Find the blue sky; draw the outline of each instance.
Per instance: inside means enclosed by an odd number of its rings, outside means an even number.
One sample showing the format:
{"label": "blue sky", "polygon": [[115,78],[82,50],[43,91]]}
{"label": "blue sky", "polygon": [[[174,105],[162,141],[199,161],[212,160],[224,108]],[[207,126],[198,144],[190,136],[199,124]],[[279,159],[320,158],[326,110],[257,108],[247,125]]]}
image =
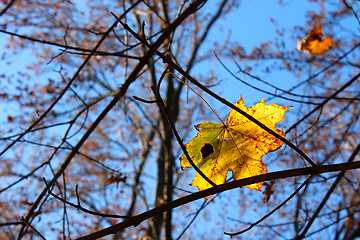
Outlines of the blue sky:
{"label": "blue sky", "polygon": [[[225,26],[223,32],[215,31],[208,38],[217,38],[221,39],[222,34],[227,32],[227,27],[232,30],[231,39],[238,42],[246,48],[249,52],[253,47],[257,47],[262,41],[272,40],[275,36],[275,24],[270,22],[271,16],[276,21],[279,29],[287,29],[285,33],[286,43],[289,48],[296,49],[296,41],[290,38],[291,32],[288,31],[291,26],[298,25],[306,27],[305,20],[305,11],[310,8],[316,12],[319,10],[315,8],[307,1],[298,1],[300,0],[285,1],[285,6],[279,6],[275,0],[246,0],[240,2],[240,7],[229,14],[226,18],[226,23],[232,23]],[[214,60],[211,64],[216,71],[219,78],[223,80],[219,87],[213,89],[218,93],[231,102],[235,103],[239,98],[242,93],[247,107],[251,106],[262,99],[265,95],[244,85],[235,79],[228,73],[223,68],[214,55]],[[291,73],[276,71],[270,74],[259,71],[254,74],[276,85],[281,85],[282,88],[286,89],[290,87],[298,81]],[[19,69],[23,69],[27,63],[31,62],[32,54],[29,50],[12,58],[12,64],[8,65],[0,61],[0,69],[6,69],[7,73],[16,73]],[[0,100],[0,113],[5,112],[5,114],[0,114],[0,127],[6,124],[7,121],[6,116],[14,111],[18,111],[15,106],[5,104]],[[219,108],[219,116],[225,119],[230,109],[213,101],[214,109]],[[239,190],[234,190],[224,194],[216,201],[221,202],[226,202],[226,200]],[[262,196],[262,194],[245,189],[241,189],[245,194]],[[230,69],[236,71],[236,65],[231,61],[224,61]],[[45,81],[48,77],[58,75],[52,71],[41,76]],[[0,92],[12,86],[4,86],[4,82],[0,81]],[[229,217],[236,218],[238,213],[229,212]],[[195,71],[195,73],[204,71],[201,64]],[[4,35],[0,34],[0,46],[4,41]],[[249,216],[248,222],[252,218],[257,219],[261,214],[254,216]],[[215,217],[222,209],[211,212]],[[296,105],[291,103],[295,107],[288,110],[296,112]],[[197,188],[188,188],[195,192]],[[245,79],[253,83],[253,80]],[[208,100],[208,96],[204,97]],[[265,208],[260,211],[265,211]],[[255,82],[255,85],[259,84]],[[223,238],[228,239],[228,237]]]}
{"label": "blue sky", "polygon": [[[249,53],[254,47],[258,47],[261,43],[274,39],[276,35],[275,29],[286,29],[283,33],[288,48],[296,49],[296,43],[290,37],[289,29],[295,25],[306,26],[305,21],[305,13],[309,7],[315,11],[319,10],[306,1],[289,1],[283,6],[279,5],[275,0],[269,1],[255,0],[251,1],[241,1],[240,6],[226,17],[226,21],[234,24],[228,25],[231,30],[231,40],[239,42]],[[239,89],[242,89],[242,93],[245,99],[253,103],[260,101],[264,95],[248,87],[236,80],[227,72],[222,68],[220,64],[216,64],[221,76],[226,79],[222,85],[223,95],[229,100],[235,102],[239,97]],[[279,84],[285,89],[292,86],[296,80],[291,73],[285,72],[275,71],[275,73],[256,73],[254,74],[276,85]],[[230,61],[225,61],[230,69],[236,72],[237,68],[235,64]],[[276,21],[277,26],[269,20],[272,18]]]}

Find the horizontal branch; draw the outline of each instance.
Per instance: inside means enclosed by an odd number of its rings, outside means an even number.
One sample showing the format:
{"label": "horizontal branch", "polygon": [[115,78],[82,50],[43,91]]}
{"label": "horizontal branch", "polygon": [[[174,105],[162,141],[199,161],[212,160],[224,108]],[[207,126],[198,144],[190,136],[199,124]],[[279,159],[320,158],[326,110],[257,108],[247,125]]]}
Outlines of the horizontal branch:
{"label": "horizontal branch", "polygon": [[215,186],[211,188],[185,196],[138,215],[119,223],[99,231],[93,233],[83,237],[78,238],[78,240],[88,240],[95,239],[116,233],[116,232],[127,228],[131,226],[136,226],[145,220],[146,220],[162,213],[186,204],[205,197],[211,195],[252,184],[260,182],[273,180],[306,175],[317,174],[347,170],[356,169],[360,168],[360,160],[355,162],[329,165],[314,167],[310,167],[286,170],[273,172],[239,180]]}
{"label": "horizontal branch", "polygon": [[[141,58],[139,57],[125,54],[124,52],[130,49],[128,49],[121,51],[113,52],[101,51],[90,49],[83,48],[55,42],[28,36],[8,31],[1,29],[0,28],[0,33],[2,33],[15,37],[38,43],[57,47],[64,48],[63,52],[64,51],[71,54],[81,55],[90,56],[88,55],[95,56],[113,56],[126,58],[131,59],[135,59],[139,60]],[[107,36],[107,33],[102,34]],[[70,50],[75,50],[73,51],[68,51]]]}

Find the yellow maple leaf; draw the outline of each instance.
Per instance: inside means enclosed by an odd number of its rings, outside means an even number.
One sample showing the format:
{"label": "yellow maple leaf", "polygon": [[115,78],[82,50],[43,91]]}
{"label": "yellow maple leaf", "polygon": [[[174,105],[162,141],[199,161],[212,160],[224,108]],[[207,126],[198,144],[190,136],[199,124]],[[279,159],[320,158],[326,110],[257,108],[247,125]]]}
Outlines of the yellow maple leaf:
{"label": "yellow maple leaf", "polygon": [[[199,134],[189,142],[185,146],[192,160],[199,169],[204,174],[217,185],[225,183],[228,171],[231,170],[234,179],[236,180],[266,173],[267,170],[261,159],[262,156],[281,147],[283,142],[266,131],[236,111],[231,109],[226,121],[226,125],[217,123],[208,122],[204,122],[195,126]],[[255,118],[280,135],[285,137],[283,130],[279,130],[274,126],[284,118],[284,114],[289,107],[283,107],[276,104],[266,105],[264,99],[252,107],[246,108],[241,96],[239,100],[235,105]],[[196,186],[200,191],[212,187],[200,174],[196,173],[195,177],[191,184],[192,186]],[[182,168],[188,168],[192,166],[184,154],[180,158]],[[249,188],[261,191],[262,182],[245,186]]]}
{"label": "yellow maple leaf", "polygon": [[333,43],[332,38],[328,37],[324,39],[322,39],[323,36],[321,27],[313,29],[309,33],[309,34],[298,43],[297,47],[299,51],[304,51],[309,53],[313,56],[318,55],[322,55],[327,51],[329,50]]}

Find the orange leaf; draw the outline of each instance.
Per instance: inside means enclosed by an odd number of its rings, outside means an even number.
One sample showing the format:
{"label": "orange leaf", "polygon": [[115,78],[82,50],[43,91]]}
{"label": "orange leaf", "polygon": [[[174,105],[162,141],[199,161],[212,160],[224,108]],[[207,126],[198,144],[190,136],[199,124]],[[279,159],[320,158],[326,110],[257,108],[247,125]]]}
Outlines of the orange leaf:
{"label": "orange leaf", "polygon": [[327,51],[329,50],[333,43],[331,36],[322,40],[323,35],[322,32],[322,28],[318,28],[310,31],[308,35],[299,42],[297,47],[299,51],[304,51],[309,53],[313,56],[318,55],[322,55]]}
{"label": "orange leaf", "polygon": [[61,3],[59,2],[55,4],[55,9],[58,9],[61,5]]}
{"label": "orange leaf", "polygon": [[[199,131],[195,138],[185,145],[188,152],[192,160],[207,177],[216,184],[221,184],[225,183],[228,171],[231,170],[235,180],[246,178],[266,173],[267,170],[261,159],[262,156],[281,147],[283,142],[272,135],[236,111],[231,109],[227,119],[226,125],[209,122],[204,122],[194,127]],[[260,102],[250,108],[246,108],[241,96],[239,100],[235,105],[255,118],[280,135],[285,137],[284,132],[274,127],[277,123],[284,119],[284,115],[289,107],[283,107],[276,104],[266,105],[264,99]],[[196,186],[200,191],[212,187],[200,174],[196,173],[195,177],[191,184],[192,186]],[[180,158],[182,168],[188,168],[192,166],[184,154]],[[245,186],[251,189],[261,190],[262,182]]]}
{"label": "orange leaf", "polygon": [[118,174],[120,175],[113,175],[106,179],[105,184],[110,184],[117,183],[121,182],[126,183],[126,176],[122,176],[122,174]]}
{"label": "orange leaf", "polygon": [[7,116],[7,120],[8,122],[12,122],[16,119],[15,118],[11,116]]}

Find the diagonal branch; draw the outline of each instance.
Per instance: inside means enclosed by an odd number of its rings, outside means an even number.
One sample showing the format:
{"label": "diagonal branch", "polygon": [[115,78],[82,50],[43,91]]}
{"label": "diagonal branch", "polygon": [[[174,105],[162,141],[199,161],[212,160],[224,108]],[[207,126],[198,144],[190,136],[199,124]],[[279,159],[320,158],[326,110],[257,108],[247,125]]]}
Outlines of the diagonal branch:
{"label": "diagonal branch", "polygon": [[4,9],[1,10],[0,15],[0,16],[4,14],[4,12],[5,14],[7,10],[12,6],[15,1],[16,0],[12,0],[8,2]]}

